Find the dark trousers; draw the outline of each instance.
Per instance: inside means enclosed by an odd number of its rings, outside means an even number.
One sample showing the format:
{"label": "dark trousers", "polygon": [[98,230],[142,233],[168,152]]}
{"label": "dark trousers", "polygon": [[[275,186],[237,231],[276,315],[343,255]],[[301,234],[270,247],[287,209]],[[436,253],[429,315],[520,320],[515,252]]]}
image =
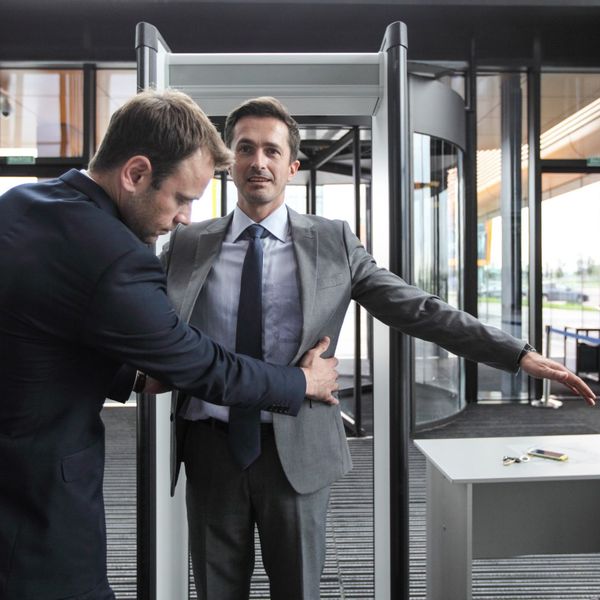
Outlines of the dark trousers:
{"label": "dark trousers", "polygon": [[254,566],[254,527],[258,527],[263,563],[269,578],[271,600],[318,600],[321,574],[324,566],[326,550],[326,515],[330,491],[329,486],[311,494],[298,494],[287,481],[279,460],[272,431],[263,433],[261,456],[244,472],[233,462],[228,448],[226,431],[197,421],[188,428],[184,453],[187,479],[186,495],[193,569],[199,600],[247,600]]}
{"label": "dark trousers", "polygon": [[82,595],[79,595],[65,599],[64,600],[116,600],[115,596],[106,579],[101,584],[91,591]]}

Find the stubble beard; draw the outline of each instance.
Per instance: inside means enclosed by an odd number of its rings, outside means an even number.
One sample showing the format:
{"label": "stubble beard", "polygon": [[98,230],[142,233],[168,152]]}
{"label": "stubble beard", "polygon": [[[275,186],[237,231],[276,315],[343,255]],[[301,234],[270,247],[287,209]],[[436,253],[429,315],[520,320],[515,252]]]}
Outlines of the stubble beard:
{"label": "stubble beard", "polygon": [[125,223],[132,232],[145,244],[151,244],[155,242],[157,238],[157,232],[150,229],[153,212],[154,194],[150,190],[141,194],[132,196],[123,215]]}

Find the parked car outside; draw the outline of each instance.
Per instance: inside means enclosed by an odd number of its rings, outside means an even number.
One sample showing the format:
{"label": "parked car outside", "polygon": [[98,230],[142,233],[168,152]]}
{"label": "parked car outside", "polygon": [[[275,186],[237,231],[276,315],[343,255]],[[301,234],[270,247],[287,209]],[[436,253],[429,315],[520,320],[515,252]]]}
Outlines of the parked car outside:
{"label": "parked car outside", "polygon": [[542,298],[547,301],[562,301],[574,303],[582,303],[588,301],[589,297],[588,295],[564,285],[560,285],[553,283],[543,284]]}

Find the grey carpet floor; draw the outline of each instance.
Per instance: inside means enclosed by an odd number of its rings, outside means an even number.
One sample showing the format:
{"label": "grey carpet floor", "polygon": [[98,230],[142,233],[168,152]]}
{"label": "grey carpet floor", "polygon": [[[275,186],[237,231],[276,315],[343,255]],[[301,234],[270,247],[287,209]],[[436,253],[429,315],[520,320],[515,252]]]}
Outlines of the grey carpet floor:
{"label": "grey carpet floor", "polygon": [[[350,439],[350,446],[355,466],[351,473],[333,487],[327,535],[328,551],[322,585],[322,599],[375,599],[373,584],[372,438]],[[474,600],[591,600],[600,597],[600,555],[570,555],[549,557],[533,556],[512,559],[475,561],[473,567]],[[119,599],[136,598],[135,583],[136,572],[135,523],[135,409],[106,407],[103,414],[107,430],[107,462],[105,484],[107,514],[109,577]],[[419,433],[418,437],[423,438],[580,434],[600,433],[600,407],[591,410],[580,401],[568,400],[560,410],[530,408],[526,405],[471,405],[452,422],[444,426]],[[411,561],[410,600],[425,600],[425,460],[411,443],[409,456],[410,472],[410,550]],[[252,588],[251,599],[269,599],[267,580],[259,558]]]}

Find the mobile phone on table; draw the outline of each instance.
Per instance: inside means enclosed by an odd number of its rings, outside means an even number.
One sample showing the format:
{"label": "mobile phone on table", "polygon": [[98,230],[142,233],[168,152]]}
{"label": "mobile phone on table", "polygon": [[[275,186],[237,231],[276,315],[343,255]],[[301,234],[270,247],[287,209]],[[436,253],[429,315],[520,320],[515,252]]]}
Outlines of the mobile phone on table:
{"label": "mobile phone on table", "polygon": [[569,456],[561,452],[547,450],[541,449],[531,449],[526,453],[531,456],[550,459],[560,461],[566,461]]}

